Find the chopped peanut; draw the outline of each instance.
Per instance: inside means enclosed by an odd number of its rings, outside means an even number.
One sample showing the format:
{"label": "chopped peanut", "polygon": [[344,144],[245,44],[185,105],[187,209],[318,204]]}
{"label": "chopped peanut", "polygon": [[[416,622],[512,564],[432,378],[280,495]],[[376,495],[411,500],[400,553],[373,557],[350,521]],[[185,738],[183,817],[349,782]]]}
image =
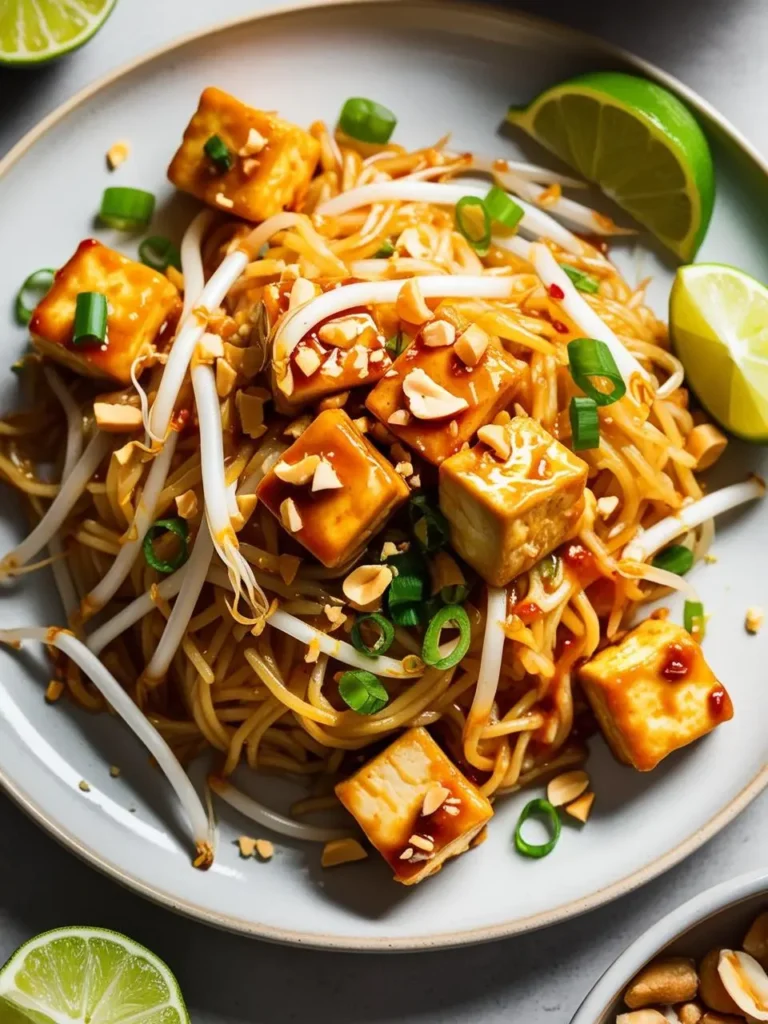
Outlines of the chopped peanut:
{"label": "chopped peanut", "polygon": [[274,846],[271,841],[263,839],[257,839],[255,845],[258,856],[263,860],[268,860],[272,858],[274,854]]}
{"label": "chopped peanut", "polygon": [[121,433],[132,432],[140,428],[143,422],[142,414],[140,409],[130,405],[120,405],[96,401],[93,406],[95,419],[100,430],[112,433]]}
{"label": "chopped peanut", "polygon": [[108,166],[111,171],[115,170],[128,159],[130,152],[130,147],[128,142],[124,140],[120,140],[112,145],[107,152],[106,157]]}
{"label": "chopped peanut", "polygon": [[322,851],[321,864],[323,868],[327,868],[362,860],[367,858],[368,854],[357,840],[350,838],[344,838],[326,843]]}
{"label": "chopped peanut", "polygon": [[175,500],[177,511],[180,517],[184,519],[190,519],[196,517],[198,510],[198,497],[194,490],[190,489],[182,494],[177,496]]}
{"label": "chopped peanut", "polygon": [[289,531],[293,533],[299,532],[303,526],[303,522],[294,501],[289,498],[283,501],[280,506],[280,516],[283,526]]}
{"label": "chopped peanut", "polygon": [[256,846],[256,840],[250,837],[244,835],[237,838],[237,843],[239,847],[240,856],[244,858],[249,858],[253,856]]}
{"label": "chopped peanut", "polygon": [[225,359],[221,358],[216,360],[216,384],[218,396],[222,398],[227,397],[234,390],[237,378],[237,374],[235,370]]}
{"label": "chopped peanut", "polygon": [[309,483],[313,477],[321,462],[320,456],[313,454],[304,457],[295,463],[288,463],[282,460],[274,466],[274,474],[282,481],[300,486]]}
{"label": "chopped peanut", "polygon": [[[468,408],[468,402],[463,398],[456,396],[436,382],[423,369],[415,369],[407,373],[402,384],[402,389],[411,413],[420,420],[428,420],[443,419],[456,414]],[[395,414],[389,417],[388,422],[392,422]]]}
{"label": "chopped peanut", "polygon": [[434,320],[426,325],[422,331],[422,338],[426,346],[431,347],[439,347],[452,345],[456,337],[456,329],[452,324],[445,320]]}
{"label": "chopped peanut", "polygon": [[745,618],[745,627],[747,632],[755,636],[762,627],[765,615],[763,607],[753,606],[748,609]]}
{"label": "chopped peanut", "polygon": [[342,585],[343,593],[353,605],[362,608],[379,599],[392,581],[393,577],[392,569],[383,565],[361,565],[348,575]]}
{"label": "chopped peanut", "polygon": [[396,301],[396,312],[401,319],[411,324],[420,325],[433,319],[434,315],[427,305],[425,301],[417,280],[413,278],[406,281],[401,288]]}
{"label": "chopped peanut", "polygon": [[468,366],[473,367],[479,363],[485,353],[490,340],[488,334],[477,325],[472,323],[460,336],[455,343],[454,350],[459,358]]}
{"label": "chopped peanut", "polygon": [[549,782],[547,789],[547,798],[553,806],[558,807],[572,803],[586,791],[589,785],[589,778],[586,772],[580,769],[558,775]]}
{"label": "chopped peanut", "polygon": [[587,792],[572,802],[566,805],[565,809],[568,814],[575,818],[583,824],[588,820],[594,802],[595,796],[594,792]]}

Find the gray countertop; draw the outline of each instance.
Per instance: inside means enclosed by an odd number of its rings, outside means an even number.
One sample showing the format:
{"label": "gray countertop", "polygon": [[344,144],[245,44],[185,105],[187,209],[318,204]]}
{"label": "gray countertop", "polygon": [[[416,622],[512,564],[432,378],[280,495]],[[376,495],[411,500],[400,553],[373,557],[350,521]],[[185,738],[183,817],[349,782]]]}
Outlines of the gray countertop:
{"label": "gray countertop", "polygon": [[[0,796],[0,963],[23,941],[41,930],[72,923],[103,925],[129,934],[164,956],[178,976],[196,1024],[220,1024],[333,1020],[336,1024],[468,1022],[527,1024],[566,1024],[586,991],[626,944],[674,905],[721,880],[765,865],[768,846],[768,794],[763,795],[727,830],[666,876],[609,906],[556,928],[486,946],[428,954],[388,956],[333,954],[277,947],[220,933],[153,906],[80,863],[24,817],[6,798]],[[768,120],[764,116],[768,82],[768,0],[645,0],[637,4],[607,0],[532,0],[508,5],[557,19],[599,34],[659,64],[705,96],[763,151],[768,154]],[[88,46],[58,64],[32,72],[0,72],[0,156],[26,131],[80,88],[126,60],[183,33],[260,7],[277,6],[276,0],[122,0],[105,28]]]}

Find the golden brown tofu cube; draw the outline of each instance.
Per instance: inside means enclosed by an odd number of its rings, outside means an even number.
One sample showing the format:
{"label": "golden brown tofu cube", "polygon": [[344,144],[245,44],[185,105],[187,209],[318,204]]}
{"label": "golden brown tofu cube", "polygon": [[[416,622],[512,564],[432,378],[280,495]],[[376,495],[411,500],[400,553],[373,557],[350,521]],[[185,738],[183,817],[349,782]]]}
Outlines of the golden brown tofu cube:
{"label": "golden brown tofu cube", "polygon": [[[392,367],[392,361],[385,347],[385,339],[371,313],[362,307],[321,321],[291,352],[287,365],[289,372],[274,388],[280,407],[290,411],[318,401],[327,396],[356,387],[375,384]],[[333,338],[336,343],[328,342],[327,338]]]}
{"label": "golden brown tofu cube", "polygon": [[[408,497],[409,489],[391,465],[366,439],[343,410],[327,410],[320,414],[301,435],[263,479],[258,488],[258,497],[291,535],[325,566],[333,567],[345,564],[361,551],[371,537],[384,526],[387,519]],[[302,464],[306,469],[297,482],[282,478],[291,475],[285,468]]]}
{"label": "golden brown tofu cube", "polygon": [[[180,307],[178,292],[168,279],[145,265],[130,259],[94,240],[84,240],[72,257],[56,274],[53,286],[34,311],[29,326],[34,345],[43,354],[64,364],[76,372],[90,376],[113,379],[123,384],[130,384],[130,368],[135,358],[145,344],[154,340],[164,323],[177,314]],[[107,296],[108,314],[106,343],[101,346],[74,346],[72,340],[77,295],[82,292],[99,292]]]}
{"label": "golden brown tofu cube", "polygon": [[493,808],[485,796],[458,770],[424,728],[414,728],[406,732],[386,749],[366,764],[353,776],[337,785],[335,791],[342,804],[356,819],[373,845],[377,848],[395,873],[395,880],[407,885],[412,885],[437,872],[446,860],[466,851],[471,841],[493,815]]}
{"label": "golden brown tofu cube", "polygon": [[609,744],[617,758],[641,771],[651,770],[667,755],[705,735],[721,723],[734,717],[730,698],[705,661],[699,644],[680,625],[661,619],[647,619],[615,645],[604,649],[580,668],[579,678]]}
{"label": "golden brown tofu cube", "polygon": [[[260,222],[287,208],[296,208],[301,202],[314,172],[319,155],[319,144],[309,133],[269,113],[248,106],[220,89],[209,87],[201,95],[198,108],[185,130],[183,140],[168,169],[168,177],[177,188],[190,193],[217,209],[224,209],[248,221]],[[212,136],[218,136],[229,150],[232,165],[229,170],[220,170],[206,152],[204,146]]]}
{"label": "golden brown tofu cube", "polygon": [[[501,410],[510,404],[527,371],[526,366],[506,352],[497,344],[490,344],[476,366],[467,366],[455,352],[453,346],[429,347],[419,335],[395,361],[390,372],[381,379],[366,400],[367,408],[379,418],[391,432],[431,463],[438,465],[470,442],[479,428],[489,422]],[[464,403],[462,411],[434,419],[423,419],[411,414],[409,401],[403,387],[404,382],[413,371],[421,371],[439,386]]]}
{"label": "golden brown tofu cube", "polygon": [[503,429],[504,447],[497,450],[482,442],[447,459],[440,467],[439,481],[440,507],[449,522],[452,547],[491,585],[502,586],[529,569],[571,535],[583,509],[583,494],[587,479],[587,465],[552,437],[532,417],[514,417]]}

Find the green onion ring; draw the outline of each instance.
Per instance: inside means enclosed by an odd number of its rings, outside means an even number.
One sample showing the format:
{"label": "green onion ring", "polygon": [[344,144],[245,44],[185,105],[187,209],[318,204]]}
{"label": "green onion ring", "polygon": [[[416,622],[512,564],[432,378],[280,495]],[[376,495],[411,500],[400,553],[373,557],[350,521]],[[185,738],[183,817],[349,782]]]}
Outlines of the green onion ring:
{"label": "green onion ring", "polygon": [[[547,856],[555,847],[559,839],[561,831],[561,821],[558,811],[547,799],[538,798],[530,801],[523,809],[518,820],[514,835],[514,840],[516,848],[522,855],[537,859]],[[522,828],[524,824],[531,816],[544,817],[552,830],[552,838],[544,844],[530,844],[522,837]]]}
{"label": "green onion ring", "polygon": [[165,271],[168,266],[174,266],[177,270],[181,271],[181,261],[179,249],[171,240],[163,236],[152,236],[143,240],[139,246],[138,251],[139,258],[143,263],[151,268],[161,272]]}
{"label": "green onion ring", "polygon": [[338,684],[339,693],[343,701],[356,713],[364,715],[373,715],[386,706],[389,700],[389,695],[382,683],[375,675],[364,670],[351,670],[343,673],[340,678]]}
{"label": "green onion ring", "polygon": [[491,219],[510,229],[514,229],[522,219],[524,215],[524,210],[505,190],[497,186],[493,186],[487,194],[484,200],[484,206]]}
{"label": "green onion ring", "polygon": [[[569,342],[567,346],[571,375],[575,383],[599,406],[606,406],[612,404],[622,398],[626,392],[626,385],[619,371],[609,347],[601,340],[589,338],[578,338]],[[601,391],[593,382],[593,378],[611,383],[612,387],[610,392]]]}
{"label": "green onion ring", "polygon": [[23,326],[29,324],[33,314],[35,306],[31,307],[27,304],[29,300],[26,293],[30,292],[39,296],[37,305],[48,292],[52,286],[56,271],[52,268],[42,268],[35,271],[27,277],[21,286],[16,296],[15,303],[15,313],[18,323]]}
{"label": "green onion ring", "polygon": [[[486,255],[490,247],[492,232],[491,218],[482,198],[476,196],[468,195],[459,199],[455,208],[455,222],[458,230],[480,257]],[[464,210],[470,206],[479,208],[483,219],[483,233],[479,236],[473,235],[466,224],[464,217]]]}
{"label": "green onion ring", "polygon": [[653,566],[681,576],[686,574],[693,567],[694,557],[692,551],[683,545],[670,545],[655,556],[652,561]]}
{"label": "green onion ring", "polygon": [[599,447],[600,439],[599,417],[596,404],[593,399],[588,397],[573,396],[569,406],[569,416],[572,434],[572,444],[575,451],[594,449]]}
{"label": "green onion ring", "polygon": [[[422,659],[426,664],[441,670],[452,668],[460,662],[468,651],[471,639],[471,624],[468,616],[462,605],[445,605],[436,613],[429,623],[424,634],[422,653]],[[459,638],[453,649],[445,656],[441,658],[439,647],[441,632],[450,623],[455,624],[459,631]]]}
{"label": "green onion ring", "polygon": [[[352,628],[350,636],[353,646],[359,651],[369,657],[374,658],[385,653],[393,643],[395,636],[395,629],[391,622],[385,617],[378,613],[370,613],[357,619]],[[374,624],[379,629],[379,636],[372,646],[368,646],[363,639],[361,633],[361,625],[367,622]]]}
{"label": "green onion ring", "polygon": [[146,228],[150,222],[154,211],[155,203],[154,194],[138,189],[126,187],[109,187],[104,191],[99,215],[99,219],[108,226],[118,230],[129,231]]}
{"label": "green onion ring", "polygon": [[[143,542],[143,553],[146,561],[150,567],[163,574],[173,573],[185,563],[188,557],[188,526],[186,521],[180,518],[158,519],[149,527]],[[156,536],[165,532],[172,532],[179,540],[179,552],[173,560],[165,561],[158,559],[154,552],[153,543]]]}

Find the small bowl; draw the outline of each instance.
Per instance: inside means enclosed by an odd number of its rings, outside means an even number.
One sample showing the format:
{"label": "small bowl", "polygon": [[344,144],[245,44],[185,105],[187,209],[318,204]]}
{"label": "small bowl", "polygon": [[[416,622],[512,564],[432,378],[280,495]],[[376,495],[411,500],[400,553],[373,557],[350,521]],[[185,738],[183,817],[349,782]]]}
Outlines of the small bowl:
{"label": "small bowl", "polygon": [[617,1013],[627,1012],[622,1000],[623,993],[633,978],[643,966],[661,954],[690,956],[697,960],[715,946],[738,948],[750,924],[761,911],[768,908],[768,871],[742,875],[707,890],[673,910],[642,935],[620,955],[592,989],[572,1019],[571,1024],[614,1024]]}

